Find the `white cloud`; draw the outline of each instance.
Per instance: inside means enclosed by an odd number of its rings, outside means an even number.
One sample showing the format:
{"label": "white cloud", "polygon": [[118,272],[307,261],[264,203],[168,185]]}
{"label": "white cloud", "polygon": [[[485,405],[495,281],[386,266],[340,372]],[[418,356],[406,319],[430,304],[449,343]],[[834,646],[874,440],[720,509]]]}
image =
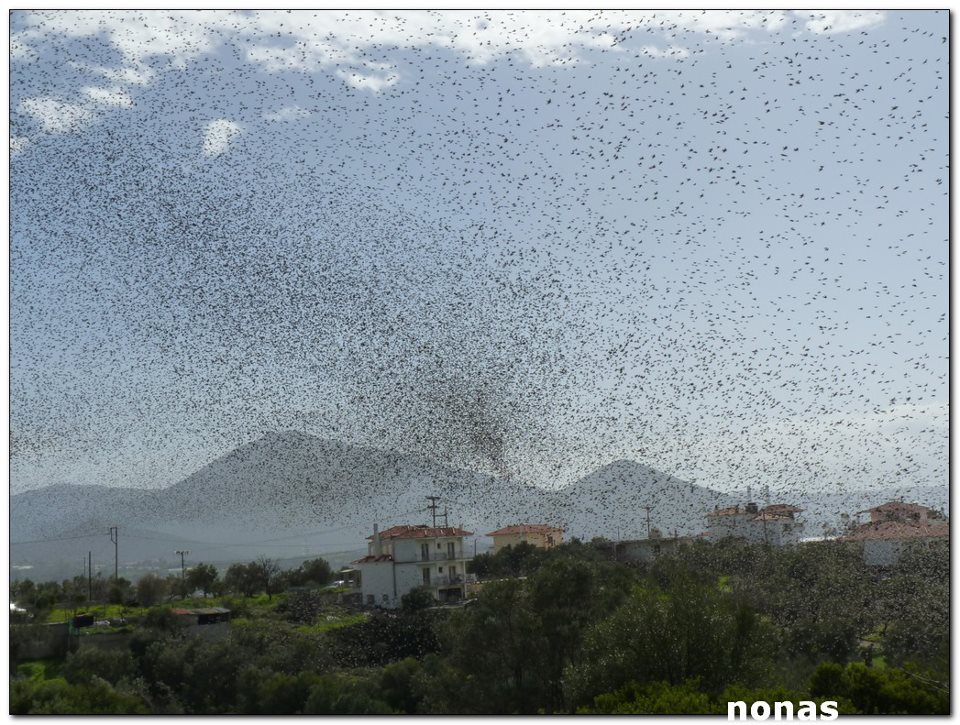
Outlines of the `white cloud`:
{"label": "white cloud", "polygon": [[[22,14],[22,30],[14,35],[18,52],[24,52],[28,42],[51,35],[80,37],[102,35],[121,54],[126,68],[143,69],[147,57],[166,56],[174,67],[184,67],[190,60],[236,38],[247,46],[247,59],[271,71],[297,69],[310,70],[332,66],[351,74],[344,66],[360,66],[373,49],[438,47],[453,50],[473,63],[486,63],[502,55],[517,53],[536,66],[576,63],[585,49],[596,48],[618,51],[631,34],[650,31],[666,38],[681,32],[732,40],[754,32],[772,32],[784,26],[786,11],[741,10],[677,11],[409,11],[199,11],[119,10],[70,12],[53,10]],[[836,27],[858,27],[870,13],[830,11]],[[360,81],[358,87],[382,86],[383,80]],[[856,22],[846,16],[864,16]]]}
{"label": "white cloud", "polygon": [[10,136],[10,150],[12,156],[23,151],[29,143],[29,138],[22,136]]}
{"label": "white cloud", "polygon": [[[640,54],[659,59],[682,59],[690,54],[684,46],[710,37],[722,42],[749,42],[785,27],[787,10],[633,11],[568,10],[564,11],[425,11],[421,10],[355,11],[104,10],[100,11],[17,11],[18,32],[11,34],[11,53],[14,58],[37,57],[36,45],[51,37],[104,39],[122,60],[116,68],[70,64],[107,79],[111,88],[81,88],[82,103],[50,98],[28,99],[20,108],[40,120],[45,130],[58,133],[82,127],[104,106],[131,107],[130,86],[145,86],[154,79],[156,60],[165,58],[171,68],[185,68],[191,60],[232,42],[245,49],[247,61],[268,72],[329,70],[353,88],[377,93],[400,81],[400,70],[388,60],[393,49],[442,49],[459,54],[470,64],[485,64],[505,55],[517,55],[533,66],[570,65],[581,62],[590,48],[619,53],[632,47],[632,41],[644,40]],[[883,11],[796,11],[795,17],[806,19],[806,29],[817,34],[849,32],[875,26],[885,18]]]}
{"label": "white cloud", "polygon": [[654,46],[644,46],[639,50],[643,54],[655,58],[685,58],[689,56],[689,50],[678,46],[671,46],[665,49],[658,48]]}
{"label": "white cloud", "polygon": [[38,57],[36,52],[30,47],[16,34],[11,34],[10,39],[10,55],[11,59],[19,59],[34,58]]}
{"label": "white cloud", "polygon": [[145,86],[152,80],[155,75],[154,71],[147,66],[132,66],[116,68],[100,67],[89,68],[91,71],[99,74],[111,81],[118,84]]}
{"label": "white cloud", "polygon": [[218,157],[227,151],[231,143],[241,132],[241,128],[237,123],[224,119],[218,119],[207,124],[204,131],[202,151],[204,155],[210,157]]}
{"label": "white cloud", "polygon": [[399,75],[394,67],[385,63],[364,63],[365,71],[359,71],[347,69],[339,69],[336,74],[349,85],[355,88],[363,90],[369,90],[376,94],[382,90],[395,84],[399,79]]}
{"label": "white cloud", "polygon": [[18,109],[38,121],[44,131],[51,133],[61,133],[78,130],[87,124],[93,117],[93,113],[87,108],[81,105],[71,103],[52,97],[35,97],[26,99],[20,102]]}
{"label": "white cloud", "polygon": [[811,32],[818,34],[831,34],[857,31],[873,27],[883,23],[886,15],[884,11],[836,10],[818,10],[814,11],[794,11],[799,15],[809,18],[805,27]]}
{"label": "white cloud", "polygon": [[262,115],[263,119],[268,121],[277,122],[300,119],[305,118],[310,116],[310,112],[295,105],[281,108],[274,112],[269,112]]}
{"label": "white cloud", "polygon": [[86,87],[81,89],[81,93],[87,96],[94,102],[98,104],[128,108],[132,107],[133,101],[129,93],[124,89],[117,87],[110,88],[94,87]]}

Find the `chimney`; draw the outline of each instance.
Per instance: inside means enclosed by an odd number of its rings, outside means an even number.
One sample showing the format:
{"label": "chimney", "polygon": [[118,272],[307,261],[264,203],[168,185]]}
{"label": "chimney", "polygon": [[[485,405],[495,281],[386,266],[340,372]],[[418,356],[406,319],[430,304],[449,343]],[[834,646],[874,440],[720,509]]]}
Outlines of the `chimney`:
{"label": "chimney", "polygon": [[382,555],[382,549],[380,535],[378,530],[378,526],[375,522],[374,526],[373,541],[373,554],[378,557]]}

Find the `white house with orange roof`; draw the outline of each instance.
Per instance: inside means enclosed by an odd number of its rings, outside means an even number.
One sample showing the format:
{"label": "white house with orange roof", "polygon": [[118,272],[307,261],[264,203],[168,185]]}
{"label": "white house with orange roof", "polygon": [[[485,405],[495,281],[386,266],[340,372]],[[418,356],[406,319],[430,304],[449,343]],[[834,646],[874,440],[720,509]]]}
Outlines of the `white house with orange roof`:
{"label": "white house with orange roof", "polygon": [[487,534],[494,539],[494,554],[507,546],[515,546],[521,543],[527,543],[538,548],[549,549],[563,543],[564,528],[541,524],[518,524],[507,526]]}
{"label": "white house with orange roof", "polygon": [[797,516],[803,509],[787,504],[772,504],[760,509],[754,502],[712,511],[707,514],[707,538],[712,541],[717,541],[727,538],[737,538],[753,543],[765,543],[775,546],[797,543],[802,539],[803,523]]}
{"label": "white house with orange roof", "polygon": [[895,565],[906,548],[910,546],[927,546],[936,541],[949,542],[949,522],[940,511],[914,503],[891,501],[858,513],[858,515],[869,514],[869,521],[854,527],[839,540],[860,544],[863,548],[864,563],[870,566],[886,567]]}
{"label": "white house with orange roof", "polygon": [[458,527],[432,527],[424,525],[408,525],[394,526],[379,533],[375,524],[373,535],[368,537],[368,555],[352,563],[360,572],[360,583],[364,605],[396,608],[400,606],[402,597],[414,589],[422,588],[430,592],[438,602],[460,601],[465,598],[466,566],[470,559],[464,546],[464,538],[474,535]]}

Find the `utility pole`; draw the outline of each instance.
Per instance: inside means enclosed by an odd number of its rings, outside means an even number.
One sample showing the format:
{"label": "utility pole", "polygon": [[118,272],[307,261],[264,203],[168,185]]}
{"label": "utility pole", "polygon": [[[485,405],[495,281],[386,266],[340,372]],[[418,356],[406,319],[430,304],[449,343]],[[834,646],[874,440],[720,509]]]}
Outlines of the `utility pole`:
{"label": "utility pole", "polygon": [[181,576],[183,589],[186,595],[185,574],[185,556],[191,552],[188,550],[177,550],[175,553],[181,557]]}
{"label": "utility pole", "polygon": [[432,527],[436,529],[437,507],[437,501],[441,498],[438,496],[433,495],[425,497],[431,502],[427,508],[431,511],[432,517]]}
{"label": "utility pole", "polygon": [[117,526],[112,526],[109,531],[111,540],[115,548],[115,570],[114,577],[115,583],[118,579],[118,545],[119,531]]}
{"label": "utility pole", "polygon": [[650,511],[653,506],[646,505],[642,508],[644,508],[646,512],[646,517],[647,537],[648,541],[650,538],[651,529],[650,520]]}
{"label": "utility pole", "polygon": [[448,511],[446,507],[444,509],[443,515],[443,523],[444,527],[448,527],[449,526],[448,521]]}
{"label": "utility pole", "polygon": [[92,551],[88,551],[87,563],[88,585],[88,602],[92,602]]}

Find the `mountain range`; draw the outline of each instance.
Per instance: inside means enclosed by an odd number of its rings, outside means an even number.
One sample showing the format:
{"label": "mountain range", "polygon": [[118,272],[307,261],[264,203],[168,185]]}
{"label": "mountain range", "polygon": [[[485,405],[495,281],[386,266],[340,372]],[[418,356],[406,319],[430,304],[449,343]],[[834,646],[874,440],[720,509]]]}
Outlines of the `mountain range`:
{"label": "mountain range", "polygon": [[[271,433],[231,451],[167,489],[116,488],[93,485],[60,485],[31,490],[11,497],[10,522],[12,563],[76,562],[89,550],[98,562],[113,562],[114,548],[106,533],[112,525],[120,528],[119,558],[122,563],[144,562],[179,563],[174,551],[188,549],[192,561],[238,561],[262,555],[283,558],[323,555],[337,566],[364,550],[375,523],[383,528],[402,523],[431,523],[426,496],[439,495],[438,518],[476,533],[479,551],[490,545],[484,533],[514,523],[548,523],[563,526],[569,537],[624,539],[646,537],[648,526],[668,535],[702,533],[707,512],[742,501],[740,496],[720,493],[630,460],[617,460],[562,488],[549,489],[443,465],[423,457],[330,441],[296,431]],[[806,535],[814,536],[839,523],[839,517],[895,497],[888,492],[859,492],[797,495],[790,500],[806,510]],[[945,509],[946,493],[918,488],[909,492],[913,500]]]}
{"label": "mountain range", "polygon": [[480,534],[512,523],[543,522],[564,526],[570,536],[645,536],[648,504],[651,524],[664,532],[695,533],[702,530],[704,512],[731,502],[728,497],[632,461],[618,460],[561,489],[548,489],[447,466],[422,457],[325,440],[299,432],[272,433],[227,453],[167,489],[112,488],[94,485],[60,485],[31,490],[11,497],[11,541],[18,542],[12,550],[15,562],[72,557],[90,544],[112,560],[113,547],[106,535],[110,526],[120,526],[122,561],[173,560],[172,552],[189,546],[194,556],[212,560],[244,559],[253,556],[363,549],[375,522],[382,528],[399,523],[426,523],[432,520],[426,509],[428,495],[440,496],[439,515],[447,511],[447,522]]}

